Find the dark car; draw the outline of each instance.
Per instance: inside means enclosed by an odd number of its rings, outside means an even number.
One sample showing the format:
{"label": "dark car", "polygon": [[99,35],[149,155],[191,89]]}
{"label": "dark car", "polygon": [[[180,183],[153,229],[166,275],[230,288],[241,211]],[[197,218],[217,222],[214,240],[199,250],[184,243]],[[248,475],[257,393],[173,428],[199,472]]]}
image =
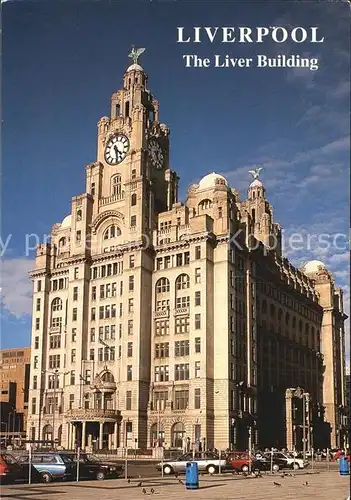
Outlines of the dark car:
{"label": "dark car", "polygon": [[0,483],[3,484],[14,482],[15,480],[24,478],[24,474],[25,472],[22,466],[16,459],[16,458],[9,453],[5,452],[0,452]]}
{"label": "dark car", "polygon": [[[73,479],[75,476],[76,465],[72,458],[61,452],[49,452],[45,453],[33,453],[31,460],[32,464],[32,473],[34,473],[36,477],[39,477],[41,482],[47,483],[57,479]],[[17,458],[26,471],[28,471],[29,461],[29,455],[23,455]],[[28,473],[26,475],[28,478]]]}
{"label": "dark car", "polygon": [[[94,478],[98,480],[103,480],[107,478],[117,477],[122,474],[124,470],[124,466],[122,464],[114,463],[109,463],[100,461],[96,456],[89,454],[79,454],[79,478],[85,479],[89,479]],[[75,474],[77,474],[77,469],[78,455],[69,455],[75,463]]]}

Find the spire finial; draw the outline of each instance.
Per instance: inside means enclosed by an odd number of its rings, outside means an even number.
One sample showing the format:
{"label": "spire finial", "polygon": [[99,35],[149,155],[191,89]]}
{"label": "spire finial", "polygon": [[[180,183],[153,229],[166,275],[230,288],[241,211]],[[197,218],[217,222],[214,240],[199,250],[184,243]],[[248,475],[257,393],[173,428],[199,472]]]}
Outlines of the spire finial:
{"label": "spire finial", "polygon": [[261,166],[259,167],[257,167],[251,170],[249,170],[249,172],[253,177],[254,180],[258,179],[260,174],[260,171],[264,168]]}
{"label": "spire finial", "polygon": [[133,61],[134,64],[136,64],[138,63],[138,59],[141,54],[146,50],[145,48],[141,48],[135,49],[134,44],[130,53],[129,55],[128,53],[128,57],[130,57]]}

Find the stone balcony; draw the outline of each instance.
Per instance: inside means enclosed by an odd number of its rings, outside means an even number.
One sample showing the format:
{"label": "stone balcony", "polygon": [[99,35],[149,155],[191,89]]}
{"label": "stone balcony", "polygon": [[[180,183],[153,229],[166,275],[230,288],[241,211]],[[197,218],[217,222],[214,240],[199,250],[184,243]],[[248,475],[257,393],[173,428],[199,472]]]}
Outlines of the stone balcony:
{"label": "stone balcony", "polygon": [[191,314],[190,313],[190,307],[179,307],[174,309],[174,316],[187,315]]}
{"label": "stone balcony", "polygon": [[101,198],[99,201],[99,207],[104,206],[108,204],[115,203],[115,202],[124,200],[125,194],[124,196],[124,192],[117,194],[106,197]]}
{"label": "stone balcony", "polygon": [[52,334],[60,334],[62,329],[62,327],[60,326],[56,326],[54,327],[50,327],[49,329],[49,333]]}
{"label": "stone balcony", "polygon": [[164,318],[169,318],[170,313],[169,308],[167,309],[156,311],[154,311],[153,315],[155,319]]}
{"label": "stone balcony", "polygon": [[93,409],[91,408],[87,409],[81,408],[76,409],[71,409],[66,412],[66,418],[72,422],[79,421],[88,421],[92,422],[97,421],[108,421],[113,422],[121,420],[121,415],[119,410],[109,409]]}

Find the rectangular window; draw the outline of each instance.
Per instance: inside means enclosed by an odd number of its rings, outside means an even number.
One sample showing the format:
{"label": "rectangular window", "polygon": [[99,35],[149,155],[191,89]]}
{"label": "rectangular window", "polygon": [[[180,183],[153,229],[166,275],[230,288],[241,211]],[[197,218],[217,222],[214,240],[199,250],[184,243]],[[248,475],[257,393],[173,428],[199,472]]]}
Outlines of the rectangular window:
{"label": "rectangular window", "polygon": [[79,268],[77,267],[75,268],[74,269],[74,279],[78,279],[79,275]]}
{"label": "rectangular window", "polygon": [[39,312],[40,310],[40,306],[41,300],[42,299],[38,298],[36,300],[36,311]]}
{"label": "rectangular window", "polygon": [[134,303],[133,298],[130,298],[128,301],[128,312],[131,313],[134,311]]}
{"label": "rectangular window", "polygon": [[155,322],[155,334],[156,336],[167,335],[169,334],[169,320],[158,320],[156,321]]}
{"label": "rectangular window", "polygon": [[201,390],[200,388],[196,388],[194,392],[194,408],[196,409],[200,409],[201,407]]}
{"label": "rectangular window", "polygon": [[132,365],[127,365],[127,381],[132,381]]}
{"label": "rectangular window", "polygon": [[60,355],[50,355],[49,358],[49,369],[53,369],[60,368]]}
{"label": "rectangular window", "polygon": [[56,349],[61,348],[61,335],[50,335],[49,338],[49,348],[52,349]]}
{"label": "rectangular window", "polygon": [[133,355],[133,344],[132,342],[128,342],[127,347],[127,357],[132,357]]}
{"label": "rectangular window", "polygon": [[32,414],[36,414],[36,398],[32,398],[32,406],[31,411],[32,409]]}
{"label": "rectangular window", "polygon": [[155,410],[164,411],[166,408],[166,403],[168,400],[168,391],[155,391],[154,394],[154,398],[153,409]]}
{"label": "rectangular window", "polygon": [[126,410],[131,410],[132,408],[132,391],[126,391]]}
{"label": "rectangular window", "polygon": [[76,360],[76,349],[72,349],[71,352],[71,363],[74,363]]}
{"label": "rectangular window", "polygon": [[95,328],[91,328],[90,331],[90,340],[91,342],[95,342]]}
{"label": "rectangular window", "polygon": [[99,319],[104,319],[104,306],[100,306],[99,309]]}
{"label": "rectangular window", "polygon": [[200,361],[196,361],[195,364],[195,378],[199,378],[200,376]]}
{"label": "rectangular window", "polygon": [[74,287],[73,290],[73,301],[77,301],[78,299],[78,287]]}
{"label": "rectangular window", "polygon": [[75,385],[75,372],[73,369],[70,373],[70,385]]}
{"label": "rectangular window", "polygon": [[189,380],[189,363],[185,363],[187,364],[176,364],[175,367],[175,380]]}
{"label": "rectangular window", "polygon": [[96,286],[93,286],[91,292],[91,300],[94,301],[96,300]]}
{"label": "rectangular window", "polygon": [[39,330],[40,328],[40,318],[36,318],[35,323],[35,330]]}
{"label": "rectangular window", "polygon": [[134,291],[134,276],[129,276],[129,289],[130,293],[132,291]]}
{"label": "rectangular window", "polygon": [[195,258],[196,260],[201,259],[201,246],[196,246],[195,249]]}
{"label": "rectangular window", "polygon": [[41,292],[42,286],[41,287],[42,283],[41,280],[38,280],[37,285],[37,292]]}
{"label": "rectangular window", "polygon": [[176,334],[189,333],[189,328],[190,326],[188,317],[177,317],[175,321],[175,332]]}
{"label": "rectangular window", "polygon": [[175,391],[175,409],[178,410],[185,410],[188,408],[189,400],[189,391],[185,390],[181,390],[179,391]]}
{"label": "rectangular window", "polygon": [[71,341],[74,342],[76,342],[77,329],[75,328],[73,328],[72,331]]}
{"label": "rectangular window", "polygon": [[195,306],[200,306],[201,304],[201,293],[200,291],[196,291],[195,294]]}
{"label": "rectangular window", "polygon": [[105,297],[105,287],[104,285],[100,285],[100,299],[104,299]]}
{"label": "rectangular window", "polygon": [[94,321],[96,318],[96,308],[94,307],[92,308],[91,309],[91,321]]}
{"label": "rectangular window", "polygon": [[155,344],[155,358],[164,358],[169,357],[169,342],[165,342],[167,343],[163,343]]}
{"label": "rectangular window", "polygon": [[133,320],[128,320],[128,335],[133,335]]}
{"label": "rectangular window", "polygon": [[72,409],[74,405],[74,394],[70,394],[69,399],[69,409]]}
{"label": "rectangular window", "polygon": [[195,329],[201,329],[201,314],[195,314]]}
{"label": "rectangular window", "polygon": [[92,361],[94,361],[95,357],[95,351],[94,349],[90,349],[90,354],[89,359]]}
{"label": "rectangular window", "polygon": [[129,258],[129,266],[130,268],[134,268],[135,266],[135,257],[134,255],[130,255]]}
{"label": "rectangular window", "polygon": [[33,375],[33,388],[34,390],[37,389],[37,384],[38,378],[36,374],[34,377]]}
{"label": "rectangular window", "polygon": [[195,283],[197,284],[201,282],[201,268],[196,268],[195,271]]}
{"label": "rectangular window", "polygon": [[130,223],[131,227],[135,227],[136,225],[136,217],[134,214],[132,217],[131,215]]}
{"label": "rectangular window", "polygon": [[154,368],[154,372],[155,382],[162,382],[169,381],[169,367],[168,365],[164,365],[162,366],[157,366]]}
{"label": "rectangular window", "polygon": [[76,232],[76,242],[79,243],[81,242],[81,232],[80,230]]}
{"label": "rectangular window", "polygon": [[35,369],[39,368],[38,367],[38,356],[34,356],[33,367]]}
{"label": "rectangular window", "polygon": [[195,337],[195,353],[201,353],[201,338],[197,337],[196,339]]}
{"label": "rectangular window", "polygon": [[175,357],[185,356],[189,355],[189,340],[183,340],[181,341],[176,341],[175,344]]}
{"label": "rectangular window", "polygon": [[39,347],[39,336],[36,336],[34,340],[34,349],[38,349]]}
{"label": "rectangular window", "polygon": [[77,308],[73,308],[72,311],[72,321],[77,321]]}

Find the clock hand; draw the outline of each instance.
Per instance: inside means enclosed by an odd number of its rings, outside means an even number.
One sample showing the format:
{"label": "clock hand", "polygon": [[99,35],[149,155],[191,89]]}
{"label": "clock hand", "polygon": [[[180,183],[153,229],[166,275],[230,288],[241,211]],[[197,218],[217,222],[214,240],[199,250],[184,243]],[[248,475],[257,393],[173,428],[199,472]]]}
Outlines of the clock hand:
{"label": "clock hand", "polygon": [[118,154],[119,153],[120,153],[118,149],[117,145],[114,145],[114,150],[117,158]]}

